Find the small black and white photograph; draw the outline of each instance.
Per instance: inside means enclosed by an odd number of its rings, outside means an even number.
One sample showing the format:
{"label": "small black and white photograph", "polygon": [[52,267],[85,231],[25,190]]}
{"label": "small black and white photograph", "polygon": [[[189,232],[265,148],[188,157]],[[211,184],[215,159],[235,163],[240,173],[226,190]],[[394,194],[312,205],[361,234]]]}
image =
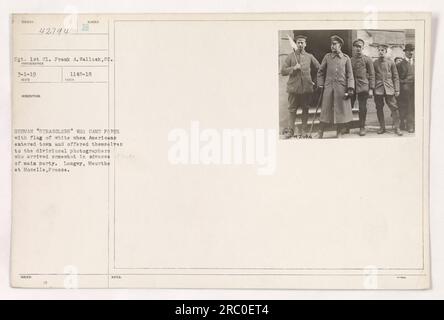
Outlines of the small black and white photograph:
{"label": "small black and white photograph", "polygon": [[339,138],[379,138],[410,137],[415,135],[415,29],[393,29],[385,30],[279,30],[279,123],[280,139],[295,139],[314,138],[318,139]]}

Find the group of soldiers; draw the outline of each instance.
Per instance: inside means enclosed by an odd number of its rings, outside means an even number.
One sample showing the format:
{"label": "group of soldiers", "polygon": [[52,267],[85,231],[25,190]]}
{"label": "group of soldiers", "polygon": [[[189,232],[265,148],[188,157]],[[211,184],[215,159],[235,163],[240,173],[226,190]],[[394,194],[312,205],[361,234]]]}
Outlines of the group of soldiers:
{"label": "group of soldiers", "polygon": [[[403,135],[402,130],[414,133],[414,45],[408,44],[404,48],[405,58],[395,58],[396,62],[387,57],[388,46],[384,44],[378,44],[378,58],[374,61],[369,57],[363,54],[365,43],[362,39],[358,39],[353,42],[353,54],[351,58],[341,51],[345,40],[336,35],[331,37],[331,52],[326,54],[320,64],[313,55],[305,51],[307,43],[307,36],[299,35],[293,39],[289,38],[292,43],[293,53],[287,56],[281,70],[281,74],[289,77],[287,87],[289,107],[289,126],[284,132],[286,140],[295,136],[295,124],[298,109],[302,108],[302,122],[300,135],[305,136],[307,132],[307,124],[309,116],[309,108],[313,96],[317,91],[321,110],[318,137],[323,139],[324,131],[328,126],[335,125],[338,138],[350,132],[350,124],[353,119],[352,109],[357,99],[359,106],[359,136],[365,136],[366,130],[367,102],[369,98],[374,98],[379,126],[378,135],[386,132],[384,113],[384,107],[386,103],[391,112],[395,134],[399,136]],[[316,79],[311,78],[313,74],[317,74]]]}

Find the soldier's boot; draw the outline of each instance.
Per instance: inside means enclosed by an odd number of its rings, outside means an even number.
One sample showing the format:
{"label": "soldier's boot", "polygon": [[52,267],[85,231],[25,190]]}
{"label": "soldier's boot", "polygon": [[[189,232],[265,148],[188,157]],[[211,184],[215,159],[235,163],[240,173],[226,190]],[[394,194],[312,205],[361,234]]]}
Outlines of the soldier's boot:
{"label": "soldier's boot", "polygon": [[400,130],[405,130],[407,129],[406,124],[406,123],[405,119],[401,119],[400,122]]}
{"label": "soldier's boot", "polygon": [[344,134],[348,133],[347,132],[347,128],[348,128],[347,124],[338,124],[337,127],[337,138],[342,138]]}
{"label": "soldier's boot", "polygon": [[413,120],[409,120],[408,122],[407,120],[406,130],[410,133],[414,133],[415,131],[414,126],[414,122]]}
{"label": "soldier's boot", "polygon": [[409,133],[413,133],[415,132],[414,125],[414,120],[409,119],[409,120],[406,121],[406,129]]}
{"label": "soldier's boot", "polygon": [[323,136],[325,128],[325,124],[322,122],[319,123],[318,139],[323,139]]}
{"label": "soldier's boot", "polygon": [[300,131],[299,132],[300,136],[305,137],[307,134],[307,125],[302,124],[301,127]]}
{"label": "soldier's boot", "polygon": [[365,120],[365,116],[362,120],[362,118],[360,118],[360,127],[359,134],[360,136],[364,136],[366,135]]}
{"label": "soldier's boot", "polygon": [[396,110],[392,112],[393,121],[394,121],[395,134],[399,136],[402,136],[403,134],[401,130],[400,129],[400,121],[399,112],[400,111]]}
{"label": "soldier's boot", "polygon": [[382,134],[386,132],[385,126],[385,122],[383,108],[377,106],[377,117],[380,125],[380,129],[376,132],[379,134]]}
{"label": "soldier's boot", "polygon": [[360,105],[359,114],[359,118],[360,128],[359,135],[361,136],[365,136],[366,134],[366,130],[365,126],[366,120],[367,110],[366,106],[362,107]]}
{"label": "soldier's boot", "polygon": [[382,134],[386,132],[385,123],[385,122],[380,120],[379,123],[380,123],[380,127],[378,131],[377,130],[377,134]]}
{"label": "soldier's boot", "polygon": [[284,137],[285,139],[289,139],[293,137],[294,136],[295,124],[295,123],[297,116],[296,112],[290,112],[289,115],[289,120],[288,127],[286,130]]}
{"label": "soldier's boot", "polygon": [[302,114],[301,119],[302,123],[301,125],[300,132],[299,132],[301,136],[305,137],[307,134],[307,126],[309,114],[309,107],[307,106],[302,108]]}

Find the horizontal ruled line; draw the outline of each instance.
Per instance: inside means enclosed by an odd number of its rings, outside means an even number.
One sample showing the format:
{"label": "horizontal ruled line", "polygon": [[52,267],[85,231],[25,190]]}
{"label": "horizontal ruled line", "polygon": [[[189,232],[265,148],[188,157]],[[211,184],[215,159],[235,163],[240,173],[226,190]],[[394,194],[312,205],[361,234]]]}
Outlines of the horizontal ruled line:
{"label": "horizontal ruled line", "polygon": [[103,67],[105,68],[109,66],[107,65],[58,65],[54,66],[50,65],[20,65],[21,68],[40,68],[51,67],[56,68],[54,67],[62,68],[81,67],[87,68],[91,67],[95,68],[96,67]]}
{"label": "horizontal ruled line", "polygon": [[[367,277],[367,274],[361,274],[321,273],[316,274],[292,273],[281,273],[277,274],[267,273],[202,273],[197,274],[195,273],[183,273],[179,274],[169,273],[143,273],[145,274],[137,273],[128,274],[116,273],[110,273],[109,276],[270,276],[268,275],[275,276],[352,276]],[[56,274],[34,274],[21,274],[18,276],[108,276],[108,274],[62,274],[64,273]],[[428,276],[425,274],[378,274],[377,277],[384,276],[416,276],[421,277]]]}
{"label": "horizontal ruled line", "polygon": [[269,270],[273,271],[278,270],[290,270],[311,271],[309,270],[325,271],[329,270],[332,271],[358,271],[373,270],[384,271],[382,270],[391,271],[399,270],[406,271],[418,271],[425,270],[422,268],[374,268],[370,269],[366,268],[274,268],[270,267],[242,268],[224,268],[186,267],[133,267],[115,267],[116,270],[151,270]]}
{"label": "horizontal ruled line", "polygon": [[47,49],[35,49],[29,48],[31,49],[19,49],[22,51],[98,51],[102,52],[103,51],[109,51],[106,49],[57,49],[53,48]]}
{"label": "horizontal ruled line", "polygon": [[31,82],[19,82],[17,83],[26,84],[35,83],[44,84],[68,84],[73,83],[71,84],[78,83],[84,83],[88,84],[101,83],[109,83],[106,81],[97,81],[93,82],[89,81],[90,82],[82,81],[69,81],[59,82],[61,81],[55,82],[43,82],[33,81]]}
{"label": "horizontal ruled line", "polygon": [[56,33],[52,34],[38,33],[23,33],[20,35],[29,35],[46,36],[57,36],[74,35],[108,35],[108,33]]}

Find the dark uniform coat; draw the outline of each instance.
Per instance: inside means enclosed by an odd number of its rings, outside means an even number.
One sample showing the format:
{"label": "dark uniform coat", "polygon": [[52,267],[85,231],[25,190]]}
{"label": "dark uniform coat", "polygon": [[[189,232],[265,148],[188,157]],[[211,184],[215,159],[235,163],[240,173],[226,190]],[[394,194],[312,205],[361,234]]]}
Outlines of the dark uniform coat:
{"label": "dark uniform coat", "polygon": [[414,129],[414,113],[415,91],[415,67],[414,60],[409,62],[406,58],[397,65],[397,69],[399,74],[400,90],[400,95],[398,99],[397,98],[398,102],[401,119],[402,121],[407,120],[407,129]]}
{"label": "dark uniform coat", "polygon": [[[304,51],[300,53],[294,52],[288,55],[281,70],[281,74],[285,76],[289,75],[289,79],[287,83],[287,92],[297,94],[312,93],[314,84],[311,74],[315,69],[315,73],[319,67],[319,63],[315,57],[311,54]],[[293,68],[297,63],[298,61],[301,66],[301,69],[295,70]]]}
{"label": "dark uniform coat", "polygon": [[375,95],[394,95],[395,93],[400,91],[400,87],[398,71],[394,61],[388,58],[379,58],[374,61],[375,75],[375,89],[374,91]]}
{"label": "dark uniform coat", "polygon": [[351,60],[353,71],[355,83],[355,93],[367,92],[371,89],[374,89],[375,85],[375,72],[373,62],[371,58],[363,54],[359,56],[352,56]]}
{"label": "dark uniform coat", "polygon": [[351,104],[350,99],[344,99],[348,88],[354,88],[355,86],[352,67],[350,58],[344,53],[329,53],[325,55],[318,72],[317,82],[318,86],[324,86],[321,111],[320,121],[327,123],[346,123],[352,121],[353,119]]}
{"label": "dark uniform coat", "polygon": [[414,84],[414,79],[415,73],[414,75],[415,68],[414,63],[410,63],[407,59],[403,59],[399,64],[397,67],[400,82],[401,86],[404,84]]}

